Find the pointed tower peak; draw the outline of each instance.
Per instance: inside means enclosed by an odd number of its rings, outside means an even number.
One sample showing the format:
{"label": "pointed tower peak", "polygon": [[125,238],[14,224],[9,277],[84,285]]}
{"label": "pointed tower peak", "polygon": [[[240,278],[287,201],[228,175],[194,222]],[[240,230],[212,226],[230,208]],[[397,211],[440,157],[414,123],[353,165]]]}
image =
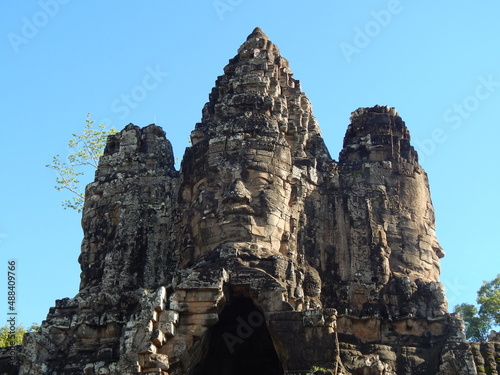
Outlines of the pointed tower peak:
{"label": "pointed tower peak", "polygon": [[313,115],[311,103],[301,89],[299,80],[294,79],[288,62],[280,53],[278,48],[258,26],[253,31],[239,48],[236,56],[231,59],[224,69],[224,75],[218,77],[202,113],[202,120],[191,134],[191,139],[193,146],[200,142],[222,137],[242,137],[246,138],[267,137],[275,140],[279,138],[284,142],[294,142],[290,146],[294,151],[294,155],[305,157],[305,145],[309,138],[319,134],[319,128]]}
{"label": "pointed tower peak", "polygon": [[269,38],[263,31],[260,27],[256,27],[251,34],[247,37],[247,41],[251,39],[254,39],[261,38],[269,40]]}
{"label": "pointed tower peak", "polygon": [[[256,57],[260,55],[261,58],[267,58],[270,62],[274,63],[274,58],[280,55],[280,52],[278,48],[269,38],[263,31],[260,27],[256,27],[251,34],[247,37],[246,41],[242,44],[238,50],[238,58],[251,58]],[[262,51],[268,51],[261,54],[260,52]]]}

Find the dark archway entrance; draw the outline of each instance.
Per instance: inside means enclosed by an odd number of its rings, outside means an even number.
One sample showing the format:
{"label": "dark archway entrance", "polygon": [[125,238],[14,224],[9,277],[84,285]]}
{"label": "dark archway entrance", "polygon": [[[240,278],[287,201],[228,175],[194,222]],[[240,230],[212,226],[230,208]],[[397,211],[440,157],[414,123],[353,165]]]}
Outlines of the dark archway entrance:
{"label": "dark archway entrance", "polygon": [[266,325],[263,314],[259,311],[250,299],[241,297],[233,297],[226,305],[220,316],[219,322],[214,326],[209,334],[208,345],[208,351],[204,359],[197,367],[194,372],[195,375],[283,375],[283,370],[273,345],[271,337]]}

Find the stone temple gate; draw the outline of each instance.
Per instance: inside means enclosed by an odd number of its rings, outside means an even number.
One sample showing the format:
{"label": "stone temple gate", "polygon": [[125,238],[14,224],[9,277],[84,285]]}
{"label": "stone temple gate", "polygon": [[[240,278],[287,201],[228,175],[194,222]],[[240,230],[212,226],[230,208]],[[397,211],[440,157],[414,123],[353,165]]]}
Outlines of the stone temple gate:
{"label": "stone temple gate", "polygon": [[87,186],[82,223],[84,235],[79,261],[82,269],[79,294],[56,302],[38,332],[29,334],[19,352],[19,366],[8,370],[13,374],[47,375],[74,374],[173,374],[177,375],[252,374],[476,374],[476,360],[465,338],[460,318],[448,312],[444,289],[439,280],[440,259],[445,255],[435,235],[434,213],[426,174],[420,165],[405,124],[394,108],[382,106],[358,109],[352,113],[338,161],[332,159],[324,143],[310,103],[278,49],[259,28],[254,29],[218,78],[191,136],[192,146],[186,149],[180,171],[176,170],[171,146],[160,126],[150,125],[143,128],[130,124],[109,138],[93,182]]}

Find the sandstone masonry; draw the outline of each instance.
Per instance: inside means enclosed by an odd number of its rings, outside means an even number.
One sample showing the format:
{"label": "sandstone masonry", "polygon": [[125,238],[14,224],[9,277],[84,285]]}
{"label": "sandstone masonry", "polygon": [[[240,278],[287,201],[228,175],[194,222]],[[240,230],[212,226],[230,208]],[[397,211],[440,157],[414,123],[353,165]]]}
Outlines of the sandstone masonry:
{"label": "sandstone masonry", "polygon": [[155,125],[140,128],[130,124],[109,139],[92,184],[88,184],[82,222],[84,233],[80,263],[82,268],[80,291],[74,298],[58,300],[37,332],[28,334],[20,351],[19,375],[173,374],[177,375],[248,374],[455,374],[498,373],[498,344],[472,345],[466,342],[461,318],[448,313],[444,289],[439,280],[440,260],[445,254],[436,237],[434,214],[427,177],[410,142],[410,133],[395,108],[380,106],[353,111],[338,162],[330,157],[308,99],[278,49],[260,29],[256,27],[218,78],[191,136],[192,146],[186,149],[180,171],[175,171],[172,149],[162,129]]}

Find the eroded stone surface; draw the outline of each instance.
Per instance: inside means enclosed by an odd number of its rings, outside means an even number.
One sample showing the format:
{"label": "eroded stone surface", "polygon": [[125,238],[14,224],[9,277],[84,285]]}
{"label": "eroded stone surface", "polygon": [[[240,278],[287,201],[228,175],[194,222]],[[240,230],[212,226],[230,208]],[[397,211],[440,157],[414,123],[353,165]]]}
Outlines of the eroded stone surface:
{"label": "eroded stone surface", "polygon": [[351,315],[372,316],[376,314],[397,319],[409,317],[428,318],[437,318],[447,313],[447,306],[443,287],[439,282],[439,259],[444,253],[436,238],[434,216],[426,174],[418,164],[416,152],[410,144],[409,132],[394,108],[376,106],[372,108],[361,108],[351,114],[351,123],[347,130],[339,160],[340,180],[340,193],[335,200],[338,225],[333,226],[337,232],[333,241],[335,248],[334,255],[328,263],[334,266],[333,276],[338,278],[343,287],[335,292],[335,303],[340,312],[345,311]]}
{"label": "eroded stone surface", "polygon": [[443,286],[439,281],[439,259],[445,255],[435,236],[434,215],[426,174],[420,166],[406,126],[394,108],[377,106],[353,111],[338,163],[329,156],[309,101],[277,48],[259,28],[253,31],[218,78],[193,132],[179,172],[174,170],[172,151],[163,131],[153,124],[142,129],[131,124],[109,139],[94,182],[88,186],[83,217],[84,237],[80,262],[82,270],[80,292],[74,298],[57,301],[38,332],[27,335],[22,353],[20,374],[179,374],[435,374],[475,374],[479,353],[474,356],[463,334],[463,325],[458,317],[448,314]]}
{"label": "eroded stone surface", "polygon": [[154,125],[150,125],[142,129],[129,123],[120,133],[109,137],[104,154],[100,161],[96,174],[95,181],[87,186],[85,203],[82,222],[84,237],[79,261],[82,268],[80,293],[91,293],[105,290],[106,292],[132,290],[139,288],[156,288],[167,283],[169,268],[173,265],[169,256],[174,253],[174,208],[176,203],[179,179],[175,170],[172,149],[162,129]]}

